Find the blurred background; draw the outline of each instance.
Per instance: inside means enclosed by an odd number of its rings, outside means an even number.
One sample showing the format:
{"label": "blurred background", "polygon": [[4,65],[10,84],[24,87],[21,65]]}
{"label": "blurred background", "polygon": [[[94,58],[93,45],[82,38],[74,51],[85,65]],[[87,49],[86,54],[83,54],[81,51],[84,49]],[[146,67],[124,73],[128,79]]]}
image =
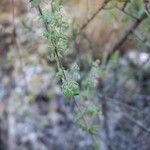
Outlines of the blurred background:
{"label": "blurred background", "polygon": [[[57,65],[54,61],[50,61],[48,57],[50,52],[48,45],[48,41],[43,37],[44,28],[38,11],[32,7],[30,1],[18,0],[0,0],[0,150],[91,150],[95,149],[100,150],[150,150],[150,33],[150,2],[147,0],[87,0],[65,0],[63,5],[64,17],[70,24],[68,42],[69,52],[63,57],[62,62],[65,69],[73,68],[74,63],[78,64],[79,68],[80,78],[78,81],[81,90],[79,104],[83,110],[91,106],[97,106],[101,113],[93,118],[86,115],[89,124],[95,124],[99,127],[95,135],[98,146],[93,146],[93,139],[91,135],[80,127],[74,120],[76,108],[63,96],[60,83],[56,75],[57,69]],[[51,0],[42,0],[41,9],[51,10]],[[91,87],[86,88],[87,81],[96,84]]]}

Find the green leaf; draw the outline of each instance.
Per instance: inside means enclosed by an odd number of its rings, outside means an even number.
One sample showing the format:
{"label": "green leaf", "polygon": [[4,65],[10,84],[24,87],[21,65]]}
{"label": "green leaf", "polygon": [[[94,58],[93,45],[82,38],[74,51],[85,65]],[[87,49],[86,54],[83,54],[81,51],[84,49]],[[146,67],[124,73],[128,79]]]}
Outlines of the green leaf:
{"label": "green leaf", "polygon": [[80,79],[80,75],[79,70],[80,70],[78,65],[75,63],[71,66],[71,72],[70,70],[71,78],[76,81]]}
{"label": "green leaf", "polygon": [[111,58],[109,62],[110,65],[114,65],[118,63],[120,56],[120,54],[118,50],[111,56]]}
{"label": "green leaf", "polygon": [[51,12],[47,11],[43,12],[43,14],[41,18],[42,18],[44,22],[49,23],[54,23],[55,19],[55,17]]}
{"label": "green leaf", "polygon": [[95,125],[94,125],[88,129],[88,132],[93,135],[97,134],[98,132],[98,127]]}
{"label": "green leaf", "polygon": [[66,82],[65,80],[62,86],[62,88],[64,95],[68,98],[74,98],[72,97],[76,96],[80,94],[79,86],[77,82],[73,80],[67,80]]}
{"label": "green leaf", "polygon": [[62,2],[60,1],[56,2],[53,2],[52,4],[52,8],[53,12],[59,12],[62,7]]}
{"label": "green leaf", "polygon": [[98,107],[93,105],[94,106],[90,106],[87,110],[87,114],[92,117],[98,116],[100,113],[100,111]]}
{"label": "green leaf", "polygon": [[59,69],[57,74],[56,75],[59,79],[63,80],[64,78],[63,70],[61,69]]}
{"label": "green leaf", "polygon": [[77,123],[81,121],[81,119],[83,119],[85,112],[86,111],[81,111],[77,112],[77,113],[75,117],[75,120]]}
{"label": "green leaf", "polygon": [[87,78],[83,81],[83,86],[84,84],[85,88],[91,89],[91,90],[95,88],[97,85],[98,81],[97,80],[99,76],[99,65],[100,61],[98,60],[96,60],[93,64],[93,65],[89,74]]}
{"label": "green leaf", "polygon": [[141,15],[144,11],[144,5],[143,0],[132,0],[130,4],[128,10],[129,8],[129,12],[133,15],[137,17],[140,17]]}

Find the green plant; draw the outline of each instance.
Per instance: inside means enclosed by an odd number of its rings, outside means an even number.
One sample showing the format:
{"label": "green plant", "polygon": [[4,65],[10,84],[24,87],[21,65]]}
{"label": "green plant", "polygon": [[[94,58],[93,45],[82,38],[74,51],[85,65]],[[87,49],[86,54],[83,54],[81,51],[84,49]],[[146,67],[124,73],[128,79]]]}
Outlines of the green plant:
{"label": "green plant", "polygon": [[[55,75],[61,80],[62,86],[61,86],[63,93],[67,99],[69,99],[74,102],[78,110],[77,113],[78,115],[83,113],[83,110],[78,103],[78,101],[76,97],[80,95],[80,88],[78,82],[77,82],[80,78],[79,68],[77,64],[75,62],[70,69],[71,70],[65,70],[62,63],[63,56],[68,50],[68,34],[67,29],[69,26],[68,22],[64,19],[63,14],[62,5],[62,1],[55,1],[57,2],[52,1],[51,6],[51,11],[43,11],[40,6],[42,2],[41,0],[31,0],[32,6],[38,9],[39,15],[40,13],[40,18],[45,26],[45,30],[46,30],[43,34],[45,38],[49,41],[49,46],[50,52],[49,59],[52,61],[56,61],[57,65],[57,69],[58,71]],[[77,121],[79,126],[84,130],[85,130],[90,134],[91,134],[93,140],[96,142],[96,138],[95,136],[97,133],[97,126],[95,125],[89,125],[87,120],[85,116],[83,114],[82,118],[78,117]],[[94,116],[98,115],[98,111],[95,105],[92,107],[86,110],[86,114],[87,112],[89,116]],[[95,78],[95,68],[98,64],[96,62],[93,66],[91,73],[88,78],[92,77],[94,80]],[[94,81],[90,82],[90,78],[89,81],[86,81],[88,85],[86,86],[90,87],[90,89],[94,88],[93,82]],[[96,80],[95,80],[94,84],[95,84]]]}

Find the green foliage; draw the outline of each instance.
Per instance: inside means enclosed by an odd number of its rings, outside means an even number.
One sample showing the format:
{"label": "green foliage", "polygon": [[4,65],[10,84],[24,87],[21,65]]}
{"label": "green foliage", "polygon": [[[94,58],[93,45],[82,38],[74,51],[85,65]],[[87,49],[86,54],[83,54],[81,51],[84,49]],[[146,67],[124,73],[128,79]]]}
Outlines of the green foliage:
{"label": "green foliage", "polygon": [[100,141],[97,140],[93,146],[93,149],[96,150],[100,150]]}
{"label": "green foliage", "polygon": [[63,72],[64,74],[64,70],[63,70],[60,68],[59,67],[57,74],[55,75],[59,78],[57,79],[60,79],[64,81],[65,79],[64,80],[64,76]]}
{"label": "green foliage", "polygon": [[95,88],[97,85],[98,80],[97,80],[99,76],[99,62],[100,64],[99,60],[98,60],[94,62],[92,66],[91,70],[88,75],[88,76],[83,82],[83,86],[87,89],[91,90]]}
{"label": "green foliage", "polygon": [[87,117],[94,118],[99,116],[100,114],[101,116],[101,112],[100,110],[97,106],[93,105],[94,106],[90,106],[84,109],[76,114],[75,120],[77,123],[82,129],[82,130],[86,131],[90,134],[92,135],[96,135],[97,134],[99,129],[97,125],[91,125],[91,126],[87,124],[87,121],[85,121],[85,117]]}
{"label": "green foliage", "polygon": [[71,77],[70,78],[76,81],[78,81],[80,78],[80,71],[79,73],[80,69],[79,66],[75,63],[71,66],[70,73]]}
{"label": "green foliage", "polygon": [[142,13],[143,13],[145,8],[144,9],[144,5],[143,0],[131,0],[128,10],[129,10],[129,14],[130,13],[137,17],[140,17]]}
{"label": "green foliage", "polygon": [[55,22],[55,18],[53,17],[55,17],[52,12],[48,11],[43,12],[43,15],[40,17],[44,20],[43,21],[49,24],[54,24]]}
{"label": "green foliage", "polygon": [[[80,70],[79,69],[77,66],[77,65],[72,66],[71,71],[73,77],[71,79],[67,79],[66,75],[67,71],[65,71],[63,67],[61,62],[61,58],[63,55],[67,50],[67,32],[65,32],[68,26],[68,24],[63,17],[62,4],[61,0],[56,2],[52,2],[51,7],[51,11],[43,11],[40,18],[41,18],[44,23],[46,27],[46,31],[42,34],[50,41],[49,46],[50,50],[50,54],[49,58],[52,60],[55,60],[57,63],[58,71],[57,76],[62,80],[63,84],[62,83],[62,88],[64,95],[68,98],[72,98],[80,93],[79,86],[77,82],[74,80],[78,80],[79,76],[80,75],[76,72]],[[39,1],[32,1],[32,4],[33,2],[35,6],[41,5]]]}
{"label": "green foliage", "polygon": [[50,50],[50,54],[49,59],[53,61],[54,60],[58,61],[59,57],[63,57],[61,56],[68,50],[67,45],[67,32],[68,24],[63,17],[63,15],[62,6],[60,2],[52,2],[51,6],[52,11],[43,11],[41,18],[46,25],[47,27],[47,31],[46,31],[42,34],[50,41],[49,46]]}
{"label": "green foliage", "polygon": [[85,77],[81,84],[82,86],[82,91],[80,93],[80,98],[81,100],[85,100],[92,99],[93,96],[94,98],[96,94],[96,90],[98,82],[100,71],[99,65],[100,63],[98,59],[97,61],[93,62],[92,66],[90,70]]}
{"label": "green foliage", "polygon": [[92,117],[96,117],[100,115],[101,115],[101,111],[100,110],[97,106],[93,105],[91,106],[90,106],[86,108],[82,109],[82,111],[77,113],[75,119],[77,122],[83,119],[84,116],[88,116],[94,118]]}
{"label": "green foliage", "polygon": [[64,94],[67,98],[74,98],[72,97],[76,96],[80,94],[79,86],[77,82],[73,80],[67,80],[65,81],[64,81],[62,85],[62,89]]}
{"label": "green foliage", "polygon": [[87,114],[91,117],[96,117],[100,115],[101,113],[101,112],[98,107],[97,107],[93,105],[94,106],[90,106],[87,110]]}
{"label": "green foliage", "polygon": [[33,7],[36,7],[41,4],[43,0],[30,0],[31,3]]}
{"label": "green foliage", "polygon": [[112,54],[114,55],[111,56],[110,62],[109,60],[109,65],[113,66],[117,64],[118,64],[120,56],[120,55],[119,51],[114,51],[116,52]]}
{"label": "green foliage", "polygon": [[89,129],[88,127],[88,132],[93,135],[97,134],[99,129],[98,130],[98,126],[96,125],[91,126]]}
{"label": "green foliage", "polygon": [[99,130],[97,125],[93,125],[89,126],[86,122],[85,124],[85,121],[81,120],[77,122],[78,124],[81,128],[83,130],[87,132],[92,135],[96,135],[98,133],[98,129]]}

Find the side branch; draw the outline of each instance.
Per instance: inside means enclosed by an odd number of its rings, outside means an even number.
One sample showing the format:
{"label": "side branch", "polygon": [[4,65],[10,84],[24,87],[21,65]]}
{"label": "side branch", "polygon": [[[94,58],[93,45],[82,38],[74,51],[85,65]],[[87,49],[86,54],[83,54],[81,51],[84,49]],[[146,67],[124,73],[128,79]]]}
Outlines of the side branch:
{"label": "side branch", "polygon": [[91,21],[97,16],[102,9],[104,9],[106,5],[111,1],[109,0],[105,0],[105,1],[101,7],[100,5],[100,8],[90,17],[92,18],[89,18],[85,24],[84,23],[80,29],[79,33],[86,28]]}
{"label": "side branch", "polygon": [[128,38],[139,26],[143,21],[143,19],[144,21],[147,17],[146,13],[143,13],[140,18],[136,20],[132,26],[130,27],[124,35],[115,45],[111,50],[104,62],[107,63],[112,55],[117,49],[118,51],[118,47],[119,49]]}

